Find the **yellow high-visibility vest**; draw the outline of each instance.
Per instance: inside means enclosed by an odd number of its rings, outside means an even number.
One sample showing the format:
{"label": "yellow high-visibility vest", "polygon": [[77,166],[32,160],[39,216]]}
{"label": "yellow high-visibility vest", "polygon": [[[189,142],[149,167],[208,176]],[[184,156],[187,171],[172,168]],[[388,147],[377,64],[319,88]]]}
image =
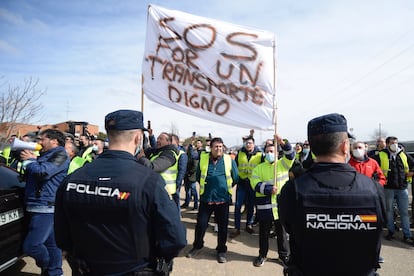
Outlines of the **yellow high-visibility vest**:
{"label": "yellow high-visibility vest", "polygon": [[[200,159],[199,163],[201,175],[200,173],[200,195],[204,194],[205,186],[205,182],[207,175],[210,154],[206,152],[202,152],[200,155]],[[231,157],[227,154],[224,154],[223,157],[225,169],[225,174],[227,183],[228,191],[231,195],[232,193],[232,186],[233,180],[231,174],[232,165],[232,161]]]}
{"label": "yellow high-visibility vest", "polygon": [[[284,157],[276,161],[277,171],[276,180],[277,189],[277,194],[273,194],[271,196],[271,204],[261,205],[255,206],[259,209],[272,209],[274,219],[278,219],[277,199],[277,195],[280,194],[281,190],[284,185],[289,179],[289,170],[292,166],[294,162],[294,159],[290,160],[284,156]],[[253,171],[250,181],[251,186],[254,191],[259,182],[274,182],[274,174],[275,162],[271,163],[266,161],[258,165],[257,165]],[[269,196],[262,193],[256,192],[255,197],[264,197]]]}
{"label": "yellow high-visibility vest", "polygon": [[[166,186],[165,187],[168,193],[168,194],[172,195],[176,193],[177,188],[176,187],[176,181],[178,170],[178,160],[179,156],[175,151],[171,150],[173,153],[176,160],[176,162],[171,166],[164,171],[160,173],[161,177],[163,177],[164,181],[166,182]],[[161,153],[160,151],[158,154],[151,157],[150,160],[152,161],[156,159]]]}
{"label": "yellow high-visibility vest", "polygon": [[[385,176],[387,177],[389,170],[389,158],[387,153],[383,151],[381,151],[379,152],[380,164],[381,162],[380,166]],[[407,157],[404,152],[402,152],[398,155],[401,157],[404,167],[405,174],[409,172],[409,169]]]}
{"label": "yellow high-visibility vest", "polygon": [[237,158],[238,163],[238,167],[239,177],[243,179],[249,178],[251,175],[253,170],[258,164],[262,163],[262,153],[258,152],[251,156],[250,160],[248,160],[246,152],[240,151]]}

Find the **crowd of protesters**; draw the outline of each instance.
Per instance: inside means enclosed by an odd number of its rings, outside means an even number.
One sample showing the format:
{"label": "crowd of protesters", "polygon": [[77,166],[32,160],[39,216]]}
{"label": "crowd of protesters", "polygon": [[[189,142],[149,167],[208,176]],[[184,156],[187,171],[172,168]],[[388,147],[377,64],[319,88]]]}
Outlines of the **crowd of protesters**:
{"label": "crowd of protesters", "polygon": [[[273,237],[277,238],[279,257],[284,265],[289,266],[289,248],[287,235],[277,215],[271,215],[273,206],[266,211],[264,206],[275,204],[283,184],[290,179],[299,177],[312,167],[317,160],[308,140],[292,143],[278,135],[268,139],[262,144],[256,142],[253,129],[247,136],[241,137],[243,145],[237,148],[228,148],[220,137],[206,137],[194,135],[183,141],[175,134],[161,131],[156,138],[152,129],[146,129],[147,135],[144,140],[143,149],[134,156],[139,163],[160,174],[165,181],[168,194],[175,200],[179,212],[189,209],[198,212],[195,238],[192,250],[185,255],[191,259],[200,251],[204,243],[203,238],[211,215],[214,219],[215,229],[218,233],[217,260],[220,264],[226,262],[226,238],[236,239],[242,232],[241,224],[242,216],[246,214],[244,231],[248,234],[255,233],[254,225],[259,224],[260,245],[258,258],[252,260],[254,266],[262,266],[267,258],[268,246],[268,238]],[[369,150],[369,145],[363,141],[351,140],[351,149],[347,162],[358,172],[367,176],[382,185],[385,191],[387,226],[386,240],[393,240],[395,232],[401,229],[403,233],[403,242],[414,246],[411,230],[414,218],[414,209],[409,215],[408,185],[412,183],[414,167],[414,159],[407,153],[397,137],[390,136],[386,138],[378,137],[375,150]],[[63,146],[68,156],[69,163],[67,174],[72,173],[86,164],[94,161],[107,149],[108,141],[85,133],[79,136],[65,135]],[[27,135],[20,137],[13,135],[0,152],[0,162],[15,169],[23,176],[27,167],[23,157],[25,149],[14,149],[10,147],[16,137],[27,143],[37,143],[41,137]],[[279,186],[277,190],[271,181],[273,179],[264,165],[270,165],[279,160],[277,177]],[[228,236],[229,208],[230,205],[235,205],[233,230]],[[222,160],[223,164],[209,164],[205,158],[209,158],[215,162]],[[30,158],[39,158],[39,152],[32,150]],[[220,179],[215,173],[217,168],[222,171],[224,177]],[[180,198],[180,187],[184,188],[184,198]],[[232,170],[226,170],[229,163]],[[384,261],[380,256],[378,262]],[[225,156],[230,157],[228,162]]]}

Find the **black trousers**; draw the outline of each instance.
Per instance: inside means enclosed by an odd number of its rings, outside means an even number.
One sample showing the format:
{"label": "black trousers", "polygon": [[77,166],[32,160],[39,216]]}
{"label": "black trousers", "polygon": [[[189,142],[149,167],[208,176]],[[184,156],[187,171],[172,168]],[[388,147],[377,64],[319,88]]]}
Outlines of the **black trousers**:
{"label": "black trousers", "polygon": [[210,205],[205,202],[200,202],[199,211],[197,215],[197,223],[195,229],[195,239],[192,247],[199,249],[203,247],[204,243],[204,238],[210,217],[213,212],[218,225],[218,237],[216,250],[220,253],[226,252],[227,250],[226,242],[227,240],[229,212],[229,203],[215,204]]}
{"label": "black trousers", "polygon": [[289,245],[286,232],[280,222],[280,220],[259,220],[259,255],[266,257],[269,249],[269,240],[270,232],[272,225],[275,225],[276,234],[277,240],[278,251],[279,257],[287,257],[290,253],[289,249]]}

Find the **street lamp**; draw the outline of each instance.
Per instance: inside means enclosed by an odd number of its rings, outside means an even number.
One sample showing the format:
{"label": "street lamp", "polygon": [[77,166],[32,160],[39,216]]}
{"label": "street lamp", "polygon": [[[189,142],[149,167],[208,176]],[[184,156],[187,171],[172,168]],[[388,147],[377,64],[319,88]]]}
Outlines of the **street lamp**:
{"label": "street lamp", "polygon": [[381,130],[381,123],[379,123],[379,137],[378,138],[382,137]]}

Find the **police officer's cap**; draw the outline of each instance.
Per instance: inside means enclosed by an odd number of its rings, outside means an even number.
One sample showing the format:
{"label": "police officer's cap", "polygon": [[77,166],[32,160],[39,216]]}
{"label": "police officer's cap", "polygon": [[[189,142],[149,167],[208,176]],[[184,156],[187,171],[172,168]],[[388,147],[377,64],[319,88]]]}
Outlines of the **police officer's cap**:
{"label": "police officer's cap", "polygon": [[332,113],[318,117],[313,119],[308,122],[308,137],[324,134],[339,132],[347,132],[349,138],[354,138],[348,131],[346,118],[342,114]]}
{"label": "police officer's cap", "polygon": [[133,110],[118,110],[113,112],[106,115],[105,118],[105,130],[124,130],[139,129],[146,130],[143,123],[143,116],[142,112],[137,111]]}

